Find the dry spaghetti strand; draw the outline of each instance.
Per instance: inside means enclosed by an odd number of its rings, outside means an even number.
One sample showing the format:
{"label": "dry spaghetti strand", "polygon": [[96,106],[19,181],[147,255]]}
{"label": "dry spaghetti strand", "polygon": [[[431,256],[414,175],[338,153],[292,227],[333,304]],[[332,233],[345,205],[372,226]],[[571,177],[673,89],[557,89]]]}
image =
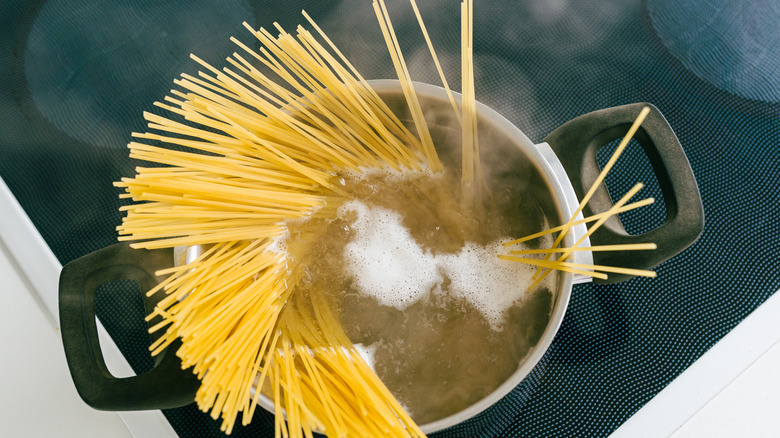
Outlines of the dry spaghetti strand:
{"label": "dry spaghetti strand", "polygon": [[435,51],[434,47],[415,0],[410,0],[411,4],[429,50],[446,93],[456,115],[458,122],[462,124],[462,117],[457,104],[447,81],[440,63]]}

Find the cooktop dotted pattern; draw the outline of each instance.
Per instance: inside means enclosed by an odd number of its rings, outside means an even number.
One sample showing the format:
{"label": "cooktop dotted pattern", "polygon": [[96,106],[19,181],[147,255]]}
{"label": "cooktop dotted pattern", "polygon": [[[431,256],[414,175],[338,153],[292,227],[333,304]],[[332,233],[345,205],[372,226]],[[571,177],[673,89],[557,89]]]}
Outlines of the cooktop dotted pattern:
{"label": "cooktop dotted pattern", "polygon": [[[475,64],[478,100],[498,110],[536,142],[572,117],[603,108],[642,101],[656,104],[678,135],[699,183],[707,222],[701,238],[687,251],[657,267],[657,279],[635,279],[618,285],[576,285],[558,336],[533,374],[502,400],[473,419],[440,433],[436,437],[474,437],[605,436],[612,432],[780,287],[780,221],[776,212],[780,197],[777,181],[780,162],[780,72],[764,68],[780,59],[776,44],[761,51],[751,50],[778,32],[755,32],[750,14],[725,11],[735,18],[727,32],[746,38],[708,47],[678,31],[689,23],[700,23],[707,8],[675,9],[645,0],[575,1],[475,2]],[[205,2],[169,2],[162,6],[153,1],[97,2],[90,0],[6,1],[0,6],[0,173],[62,264],[115,242],[120,203],[111,182],[134,173],[124,145],[131,131],[143,128],[141,113],[166,94],[178,72],[196,69],[187,57],[191,51],[216,63],[230,53],[221,53],[230,34],[249,41],[240,21],[270,28],[274,20],[289,28],[303,21],[298,11],[306,8],[367,78],[394,77],[369,1],[342,0],[277,2],[233,0],[216,9]],[[459,90],[458,3],[434,0],[418,2],[452,86]],[[413,79],[436,84],[438,80],[408,2],[388,1]],[[143,336],[121,334],[125,320],[114,316],[123,304],[107,292],[97,305],[120,347],[138,369],[144,369]],[[218,424],[192,405],[163,412],[180,437],[222,437]],[[612,193],[622,193],[648,174],[645,164],[628,154],[608,183]],[[234,437],[273,436],[273,416],[259,409],[249,427],[237,427]],[[629,232],[642,233],[664,213],[652,209],[622,218]],[[734,83],[727,61],[752,58],[755,66]],[[757,0],[753,8],[777,12],[774,0]],[[744,51],[741,57],[708,52],[719,47]],[[704,2],[710,7],[729,2]],[[749,82],[757,71],[761,81]]]}

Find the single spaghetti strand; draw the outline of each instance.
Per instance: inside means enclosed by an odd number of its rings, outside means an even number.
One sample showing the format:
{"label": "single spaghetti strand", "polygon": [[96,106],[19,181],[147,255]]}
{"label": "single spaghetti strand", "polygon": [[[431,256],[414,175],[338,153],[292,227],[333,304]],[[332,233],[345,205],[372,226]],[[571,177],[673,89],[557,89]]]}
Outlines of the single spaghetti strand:
{"label": "single spaghetti strand", "polygon": [[589,251],[593,252],[616,251],[645,250],[653,250],[657,249],[657,245],[654,243],[640,243],[636,244],[625,244],[605,245],[585,247],[563,248],[548,248],[510,251],[511,254],[535,254],[558,253],[562,253],[568,251]]}
{"label": "single spaghetti strand", "polygon": [[468,49],[468,12],[467,1],[461,2],[461,76],[463,96],[462,109],[462,118],[463,122],[461,132],[462,155],[461,159],[462,163],[462,172],[461,179],[468,204],[473,198],[473,191],[474,173],[473,156],[474,152],[473,145],[473,124],[471,120],[471,89],[472,83],[470,79]]}
{"label": "single spaghetti strand", "polygon": [[462,124],[462,117],[454,96],[449,86],[429,35],[415,0],[410,0],[411,4],[420,27],[432,58],[440,77],[443,86],[457,118],[459,124]]}
{"label": "single spaghetti strand", "polygon": [[472,129],[471,127],[473,164],[475,175],[475,190],[481,190],[485,182],[481,162],[479,146],[479,139],[477,126],[478,124],[478,118],[476,106],[476,98],[474,68],[473,37],[473,0],[468,0],[468,51],[469,93],[469,102],[471,115]]}

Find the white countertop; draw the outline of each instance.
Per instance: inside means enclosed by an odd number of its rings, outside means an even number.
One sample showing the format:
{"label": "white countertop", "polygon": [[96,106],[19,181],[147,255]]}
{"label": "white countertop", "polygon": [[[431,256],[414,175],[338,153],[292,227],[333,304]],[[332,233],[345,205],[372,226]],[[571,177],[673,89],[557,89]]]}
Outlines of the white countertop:
{"label": "white countertop", "polygon": [[6,352],[2,360],[0,407],[0,428],[4,436],[35,436],[132,437],[118,414],[96,411],[86,406],[81,400],[71,382],[61,342],[52,317],[40,306],[27,279],[20,273],[8,248],[0,242],[0,276],[3,286],[3,304],[0,308],[0,320],[6,335],[0,338],[0,348]]}
{"label": "white countertop", "polygon": [[[2,180],[0,178],[0,279],[3,300],[0,306],[0,326],[7,335],[0,337],[0,349],[6,352],[0,361],[0,437],[78,437],[83,438],[176,437],[175,433],[160,411],[114,413],[94,410],[86,405],[79,397],[70,377],[59,332],[57,302],[60,265]],[[109,370],[117,377],[132,375],[132,371],[113,342],[98,322],[99,341]]]}
{"label": "white countertop", "polygon": [[[120,413],[102,412],[91,409],[77,395],[68,371],[57,326],[57,287],[60,265],[0,178],[0,282],[3,286],[3,304],[0,308],[0,323],[6,335],[0,339],[0,347],[4,352],[0,378],[0,436],[108,437],[176,437],[175,433],[159,411]],[[780,294],[775,294],[615,432],[612,437],[672,437],[676,438],[749,436],[754,437],[775,437],[780,436],[780,344]],[[114,344],[101,328],[101,344],[109,369],[117,375],[129,375],[129,367]]]}

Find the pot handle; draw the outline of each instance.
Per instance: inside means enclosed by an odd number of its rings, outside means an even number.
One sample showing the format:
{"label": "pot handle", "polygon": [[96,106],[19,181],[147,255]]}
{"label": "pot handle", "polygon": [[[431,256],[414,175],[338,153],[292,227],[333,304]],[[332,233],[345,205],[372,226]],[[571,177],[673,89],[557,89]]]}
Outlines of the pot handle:
{"label": "pot handle", "polygon": [[[99,286],[108,282],[125,279],[135,280],[144,292],[158,284],[160,279],[154,275],[155,270],[173,263],[172,249],[154,250],[131,249],[127,243],[119,243],[94,252],[66,264],[62,269],[59,286],[59,312],[62,338],[67,361],[73,381],[80,396],[88,405],[96,409],[114,411],[164,409],[178,407],[192,403],[200,383],[194,373],[181,369],[181,362],[175,353],[179,345],[177,341],[156,357],[154,366],[150,371],[136,376],[117,378],[111,375],[106,366],[99,344],[95,313],[95,293]],[[160,292],[150,297],[143,294],[147,315],[164,294]]]}
{"label": "pot handle", "polygon": [[[597,150],[613,140],[623,137],[644,107],[650,107],[650,112],[634,136],[643,149],[650,162],[661,189],[665,203],[667,214],[664,224],[642,235],[628,235],[616,215],[611,218],[589,238],[594,245],[628,244],[632,243],[655,242],[659,249],[651,251],[594,252],[593,257],[596,264],[639,269],[649,269],[678,254],[695,242],[701,234],[704,226],[704,215],[701,197],[692,169],[677,137],[664,117],[655,106],[645,103],[638,103],[599,110],[580,116],[558,127],[545,138],[560,160],[579,199],[583,198],[601,171],[596,158]],[[584,217],[606,211],[613,205],[605,184],[602,183],[583,210]],[[633,278],[627,275],[610,274],[608,280],[593,279],[598,283],[614,283]]]}

